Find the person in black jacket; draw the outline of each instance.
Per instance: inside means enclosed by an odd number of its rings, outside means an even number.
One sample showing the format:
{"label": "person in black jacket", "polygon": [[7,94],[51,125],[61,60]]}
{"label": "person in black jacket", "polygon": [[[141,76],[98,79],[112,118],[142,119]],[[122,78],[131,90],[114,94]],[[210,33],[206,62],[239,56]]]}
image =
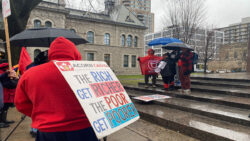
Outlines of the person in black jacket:
{"label": "person in black jacket", "polygon": [[159,64],[156,70],[154,70],[158,73],[160,72],[161,75],[164,83],[164,89],[167,90],[174,90],[174,77],[176,73],[176,57],[174,53],[165,53],[163,56],[163,58]]}

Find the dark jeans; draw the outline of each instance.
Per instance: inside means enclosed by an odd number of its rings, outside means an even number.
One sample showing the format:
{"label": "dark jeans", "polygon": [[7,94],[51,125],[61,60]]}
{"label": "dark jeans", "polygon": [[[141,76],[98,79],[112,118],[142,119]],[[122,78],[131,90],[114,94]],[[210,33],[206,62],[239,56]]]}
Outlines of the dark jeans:
{"label": "dark jeans", "polygon": [[98,141],[98,140],[92,128],[91,127],[84,129],[75,131],[63,132],[42,132],[38,131],[36,139],[36,141]]}
{"label": "dark jeans", "polygon": [[164,76],[162,77],[164,84],[166,84],[170,85],[172,81],[173,84],[174,80],[174,75],[169,75],[171,76]]}
{"label": "dark jeans", "polygon": [[148,85],[149,79],[151,76],[152,78],[152,84],[155,85],[156,83],[157,74],[152,74],[154,75],[145,75],[145,84]]}

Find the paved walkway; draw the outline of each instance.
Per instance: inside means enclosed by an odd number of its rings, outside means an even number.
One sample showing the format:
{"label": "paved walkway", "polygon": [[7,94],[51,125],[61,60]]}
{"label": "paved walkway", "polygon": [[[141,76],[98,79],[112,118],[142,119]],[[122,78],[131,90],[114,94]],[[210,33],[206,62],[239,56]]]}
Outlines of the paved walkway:
{"label": "paved walkway", "polygon": [[[172,131],[151,123],[143,120],[140,120],[136,122],[111,135],[109,136],[108,137],[108,141],[197,141],[197,140],[179,133]],[[27,117],[25,119],[10,137],[7,141],[35,141],[35,137],[33,139],[29,133],[31,121],[31,119]],[[9,133],[16,125],[20,119],[22,115],[18,112],[17,112],[15,108],[12,108],[9,113],[9,120],[14,120],[17,122],[14,124],[10,126],[12,127],[6,128],[0,128],[0,139],[4,140]]]}

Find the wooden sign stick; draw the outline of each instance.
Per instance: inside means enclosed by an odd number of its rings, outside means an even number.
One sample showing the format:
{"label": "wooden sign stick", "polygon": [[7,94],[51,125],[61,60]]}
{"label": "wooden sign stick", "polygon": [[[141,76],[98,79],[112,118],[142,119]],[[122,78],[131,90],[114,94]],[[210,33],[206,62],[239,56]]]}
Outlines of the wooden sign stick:
{"label": "wooden sign stick", "polygon": [[12,68],[11,53],[10,46],[9,35],[8,22],[7,17],[5,17],[4,20],[5,33],[6,39],[6,43],[7,47],[8,59],[9,69],[11,72]]}

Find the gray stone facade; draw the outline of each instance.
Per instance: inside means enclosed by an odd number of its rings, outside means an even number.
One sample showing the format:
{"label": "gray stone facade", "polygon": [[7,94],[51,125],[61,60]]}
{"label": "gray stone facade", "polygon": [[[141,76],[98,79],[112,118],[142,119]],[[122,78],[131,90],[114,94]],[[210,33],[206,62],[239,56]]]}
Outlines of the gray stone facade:
{"label": "gray stone facade", "polygon": [[[110,15],[106,15],[101,13],[91,13],[86,11],[82,11],[71,9],[66,8],[62,5],[50,2],[41,2],[31,13],[30,18],[27,25],[27,28],[33,28],[35,20],[41,21],[41,27],[45,27],[45,22],[49,21],[52,25],[52,27],[59,28],[64,28],[74,30],[77,34],[86,39],[87,39],[87,33],[90,31],[94,33],[94,44],[89,44],[79,45],[77,46],[82,56],[82,60],[87,60],[87,54],[92,52],[95,61],[104,61],[104,55],[109,53],[110,59],[110,67],[115,73],[119,75],[136,74],[140,74],[140,70],[138,62],[139,61],[135,61],[135,57],[143,56],[144,35],[146,28],[136,17],[129,13],[129,10],[122,6],[114,8]],[[122,44],[121,36],[124,35],[127,40],[128,36],[132,36],[132,46],[128,48],[127,44],[124,46],[120,45]],[[110,35],[110,45],[104,45],[104,34],[107,33]],[[34,58],[34,53],[36,48],[28,48],[28,51],[32,59]],[[128,66],[124,67],[124,55],[128,55]],[[132,22],[128,22],[123,18],[128,18],[129,15]],[[134,45],[135,38],[137,38],[137,45]],[[38,48],[42,51],[49,48]],[[120,19],[118,21],[113,19]],[[133,58],[133,66],[132,63],[132,57]],[[136,66],[134,63],[136,62]]]}
{"label": "gray stone facade", "polygon": [[209,62],[208,65],[208,69],[213,71],[220,70],[240,71],[246,71],[247,67],[248,48],[248,43],[246,42],[242,42],[244,43],[238,43],[223,45],[220,49],[219,56],[219,60]]}

